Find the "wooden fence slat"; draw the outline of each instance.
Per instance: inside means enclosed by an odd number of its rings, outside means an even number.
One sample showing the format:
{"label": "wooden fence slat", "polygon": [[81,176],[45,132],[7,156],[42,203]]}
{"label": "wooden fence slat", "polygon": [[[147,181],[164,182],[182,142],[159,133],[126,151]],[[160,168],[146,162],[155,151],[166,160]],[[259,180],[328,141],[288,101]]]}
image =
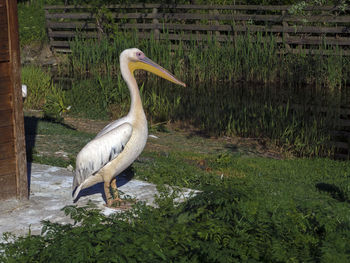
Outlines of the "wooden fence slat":
{"label": "wooden fence slat", "polygon": [[[341,26],[339,27],[328,27],[306,26],[296,26],[298,27],[289,26],[285,27],[276,25],[270,26],[258,26],[252,25],[248,26],[238,25],[212,25],[190,24],[183,24],[161,23],[157,24],[147,23],[126,23],[119,26],[120,29],[133,29],[154,30],[156,29],[161,30],[165,29],[169,30],[198,31],[213,31],[236,32],[234,31],[243,32],[258,32],[281,33],[295,33],[334,34],[339,34],[350,33],[350,27]],[[47,26],[54,30],[71,29],[71,30],[80,29],[88,30],[89,29],[94,30],[98,29],[94,23],[74,22],[48,22]]]}
{"label": "wooden fence slat", "polygon": [[[319,45],[323,44],[343,46],[350,46],[350,39],[340,38],[335,38],[325,37],[323,38],[319,37],[307,36],[303,38],[297,37],[292,37],[290,36],[283,39],[280,37],[275,37],[276,43],[294,44],[305,45],[305,44],[312,45]],[[201,35],[189,33],[179,34],[164,34],[159,33],[157,39],[182,40],[188,40],[205,41],[213,37],[209,35]],[[77,33],[69,31],[55,31],[48,33],[49,37],[69,38],[73,38],[80,35],[85,38],[95,38],[99,35],[95,32],[86,32],[82,34]],[[216,36],[215,39],[220,42],[230,41],[234,40],[233,36],[228,36],[223,35],[219,36]],[[143,38],[150,38],[153,33],[151,32],[138,32],[137,35]],[[262,37],[261,40],[263,41],[266,37]]]}
{"label": "wooden fence slat", "polygon": [[340,119],[339,124],[341,127],[350,127],[350,120]]}
{"label": "wooden fence slat", "polygon": [[[113,13],[111,18],[118,19],[165,19],[188,20],[198,20],[239,21],[250,21],[273,22],[301,22],[305,23],[305,21],[310,22],[314,22],[321,23],[325,22],[330,23],[350,23],[350,16],[331,16],[327,15],[323,16],[320,15],[316,16],[307,16],[303,17],[286,15],[287,16],[277,15],[271,15],[249,14],[212,14],[178,13],[124,13],[126,14],[118,13]],[[46,15],[46,19],[80,19],[78,20],[87,19],[94,19],[97,17],[91,13],[50,13]]]}
{"label": "wooden fence slat", "polygon": [[[274,5],[270,6],[258,5],[206,5],[178,4],[180,5],[174,4],[128,4],[130,5],[121,4],[119,5],[108,5],[107,8],[112,9],[141,9],[139,8],[148,9],[158,8],[167,9],[182,9],[211,10],[238,10],[261,11],[287,11],[292,7],[289,5]],[[43,9],[50,10],[57,10],[82,9],[90,9],[94,7],[90,5],[83,6],[75,5],[45,5]],[[339,9],[333,6],[314,6],[310,7],[306,7],[304,11],[338,11]],[[345,11],[350,9],[349,7],[345,7]]]}
{"label": "wooden fence slat", "polygon": [[331,144],[332,145],[336,148],[339,149],[349,150],[349,144],[344,142],[332,141]]}
{"label": "wooden fence slat", "polygon": [[82,36],[85,38],[96,38],[98,37],[98,33],[96,32],[86,32],[82,33],[71,31],[51,31],[53,32],[49,32],[48,35],[50,37],[67,38],[73,38],[77,36]]}
{"label": "wooden fence slat", "polygon": [[53,29],[92,29],[96,30],[97,28],[96,24],[95,23],[79,22],[56,22],[48,21],[46,25],[50,28]]}

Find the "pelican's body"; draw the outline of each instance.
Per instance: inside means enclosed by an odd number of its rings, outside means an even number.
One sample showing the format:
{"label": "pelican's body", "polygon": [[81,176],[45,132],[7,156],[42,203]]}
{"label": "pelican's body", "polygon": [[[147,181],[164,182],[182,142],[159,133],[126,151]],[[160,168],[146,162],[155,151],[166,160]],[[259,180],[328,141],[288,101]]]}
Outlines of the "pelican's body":
{"label": "pelican's body", "polygon": [[[127,49],[122,52],[120,56],[120,67],[122,75],[127,84],[130,91],[131,99],[131,105],[128,115],[109,124],[97,134],[97,136],[84,147],[79,153],[76,160],[76,172],[73,184],[73,189],[76,189],[73,197],[75,200],[80,191],[97,183],[104,182],[105,192],[108,206],[112,206],[113,198],[109,191],[110,186],[116,190],[116,184],[115,177],[131,165],[140,154],[145,147],[148,135],[147,120],[142,105],[141,99],[135,78],[132,72],[137,69],[144,69],[152,72],[175,83],[185,86],[186,85],[178,80],[168,72],[150,60],[138,49]],[[117,196],[114,199],[120,200]]]}

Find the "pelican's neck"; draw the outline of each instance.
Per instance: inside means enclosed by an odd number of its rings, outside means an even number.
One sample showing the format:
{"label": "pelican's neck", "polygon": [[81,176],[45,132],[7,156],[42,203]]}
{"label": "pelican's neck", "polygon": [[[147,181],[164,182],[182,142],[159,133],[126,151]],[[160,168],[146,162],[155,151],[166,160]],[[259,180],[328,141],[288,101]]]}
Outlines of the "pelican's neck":
{"label": "pelican's neck", "polygon": [[129,89],[131,98],[131,102],[130,109],[128,114],[132,119],[134,121],[138,118],[145,118],[145,116],[143,108],[140,94],[136,80],[134,76],[130,71],[128,65],[125,63],[121,63],[121,72],[124,79]]}

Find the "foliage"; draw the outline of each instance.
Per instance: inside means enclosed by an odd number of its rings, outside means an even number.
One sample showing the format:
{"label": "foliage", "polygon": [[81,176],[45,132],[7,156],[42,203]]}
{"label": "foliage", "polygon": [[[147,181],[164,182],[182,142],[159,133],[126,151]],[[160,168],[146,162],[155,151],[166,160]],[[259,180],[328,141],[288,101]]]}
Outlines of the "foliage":
{"label": "foliage", "polygon": [[[93,207],[82,207],[69,206],[64,209],[65,213],[70,215],[75,223],[64,225],[43,221],[42,236],[30,235],[16,238],[0,245],[0,262],[195,262],[349,262],[350,239],[349,208],[350,196],[348,179],[350,168],[348,163],[322,159],[308,160],[276,160],[240,157],[227,154],[213,156],[210,161],[213,169],[240,169],[245,173],[245,177],[219,177],[209,185],[202,184],[200,193],[181,204],[177,204],[173,201],[177,191],[171,193],[163,187],[157,200],[158,208],[150,207],[138,202],[131,211],[106,217]],[[177,166],[175,170],[169,166],[169,172],[176,176],[181,167]]]}
{"label": "foliage", "polygon": [[46,24],[45,19],[43,6],[44,0],[37,0],[29,3],[21,2],[18,5],[18,12],[19,32],[20,44],[22,47],[29,44],[37,43],[37,42],[41,43],[46,41],[47,39],[45,25]]}
{"label": "foliage", "polygon": [[51,75],[44,70],[39,67],[35,66],[24,66],[21,70],[21,82],[26,85],[28,90],[28,94],[24,104],[24,108],[37,109],[41,109],[45,103],[45,99],[52,85],[51,80]]}
{"label": "foliage", "polygon": [[53,84],[51,78],[51,74],[45,70],[38,66],[30,65],[28,66],[23,66],[21,73],[21,79],[22,83],[27,85],[28,93],[27,97],[24,103],[24,107],[27,109],[42,109],[46,117],[58,120],[62,120],[62,113],[68,112],[69,108],[67,104],[67,99],[65,93],[65,91]]}
{"label": "foliage", "polygon": [[[250,34],[237,37],[234,43],[221,43],[220,47],[214,39],[204,44],[193,42],[189,44],[189,49],[185,52],[181,45],[179,49],[171,51],[171,42],[141,41],[135,35],[119,32],[120,36],[112,39],[88,40],[78,38],[71,43],[72,52],[69,65],[62,66],[62,75],[70,71],[75,79],[71,89],[67,93],[73,113],[92,118],[119,117],[127,113],[129,105],[129,96],[126,86],[119,73],[118,54],[127,47],[138,46],[151,58],[172,72],[187,84],[188,88],[175,86],[143,72],[137,73],[145,110],[149,120],[153,123],[175,120],[190,121],[211,135],[233,135],[269,138],[279,145],[293,151],[300,156],[332,155],[332,149],[327,146],[331,136],[329,131],[334,130],[337,124],[337,115],[341,105],[345,104],[346,96],[341,95],[345,90],[350,77],[350,59],[342,55],[340,50],[334,49],[335,56],[311,55],[304,53],[298,55],[290,54],[280,57],[274,36],[264,37],[260,34],[256,35]],[[327,114],[317,114],[318,108],[327,108]],[[328,51],[329,47],[320,47],[321,51]]]}
{"label": "foliage", "polygon": [[50,90],[49,90],[46,98],[46,102],[43,108],[44,116],[47,118],[53,119],[59,121],[63,120],[63,118],[62,114],[68,112],[71,106],[67,106],[67,99],[65,94],[66,92],[60,88],[54,85],[51,85]]}

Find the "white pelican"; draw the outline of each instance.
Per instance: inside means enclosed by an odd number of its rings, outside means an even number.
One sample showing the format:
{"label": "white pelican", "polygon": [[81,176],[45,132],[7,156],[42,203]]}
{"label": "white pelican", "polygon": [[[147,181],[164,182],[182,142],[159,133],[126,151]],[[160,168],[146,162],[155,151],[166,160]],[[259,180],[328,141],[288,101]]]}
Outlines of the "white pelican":
{"label": "white pelican", "polygon": [[[176,79],[173,75],[163,68],[146,57],[143,52],[135,48],[131,48],[123,51],[120,55],[120,68],[122,76],[127,84],[131,97],[130,111],[126,116],[109,124],[98,133],[96,137],[85,146],[79,153],[76,160],[76,171],[73,183],[73,190],[76,188],[72,199],[76,199],[80,191],[97,183],[104,182],[104,189],[108,207],[112,206],[116,203],[120,203],[121,200],[118,195],[116,183],[116,176],[129,167],[140,154],[144,148],[147,140],[148,135],[147,120],[143,109],[138,87],[133,72],[138,69],[143,69],[151,72],[161,77],[179,85],[186,86],[184,83]],[[112,187],[112,195],[109,187]]]}

